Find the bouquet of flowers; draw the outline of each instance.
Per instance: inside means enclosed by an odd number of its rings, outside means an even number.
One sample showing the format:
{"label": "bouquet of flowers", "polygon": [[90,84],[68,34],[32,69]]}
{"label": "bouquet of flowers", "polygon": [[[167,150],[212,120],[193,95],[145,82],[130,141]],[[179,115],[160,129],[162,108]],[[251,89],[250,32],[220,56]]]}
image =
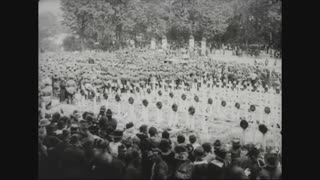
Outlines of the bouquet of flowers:
{"label": "bouquet of flowers", "polygon": [[148,102],[145,98],[142,102],[145,107],[149,106],[148,105]]}
{"label": "bouquet of flowers", "polygon": [[116,93],[115,99],[117,102],[121,101],[121,99],[119,95],[117,94]]}
{"label": "bouquet of flowers", "polygon": [[172,110],[175,112],[177,112],[178,108],[177,104],[174,103],[172,106]]}
{"label": "bouquet of flowers", "polygon": [[237,101],[237,103],[235,103],[235,107],[238,109],[240,109],[240,105]]}
{"label": "bouquet of flowers", "polygon": [[240,125],[240,126],[244,131],[248,126],[248,122],[245,120],[241,120]]}
{"label": "bouquet of flowers", "polygon": [[182,100],[186,100],[186,95],[184,94],[181,95]]}
{"label": "bouquet of flowers", "polygon": [[162,109],[162,104],[159,100],[156,104],[156,105],[158,109]]}
{"label": "bouquet of flowers", "polygon": [[221,103],[221,104],[224,108],[226,105],[226,101],[223,100]]}
{"label": "bouquet of flowers", "polygon": [[267,114],[269,114],[271,111],[269,107],[265,107],[264,112]]}
{"label": "bouquet of flowers", "polygon": [[195,113],[195,108],[192,106],[190,106],[188,110],[188,111],[190,115],[194,115]]}
{"label": "bouquet of flowers", "polygon": [[194,99],[196,102],[199,102],[199,97],[197,96],[195,96]]}
{"label": "bouquet of flowers", "polygon": [[254,107],[256,106],[252,105],[250,107],[250,111],[253,112],[254,112],[256,108]]}
{"label": "bouquet of flowers", "polygon": [[267,133],[268,129],[264,124],[260,124],[262,125],[258,125],[260,126],[258,127],[260,132],[263,134]]}
{"label": "bouquet of flowers", "polygon": [[131,96],[128,100],[129,103],[132,104],[134,103],[134,100]]}
{"label": "bouquet of flowers", "polygon": [[213,102],[212,98],[209,98],[208,100],[208,104],[212,105],[213,103]]}

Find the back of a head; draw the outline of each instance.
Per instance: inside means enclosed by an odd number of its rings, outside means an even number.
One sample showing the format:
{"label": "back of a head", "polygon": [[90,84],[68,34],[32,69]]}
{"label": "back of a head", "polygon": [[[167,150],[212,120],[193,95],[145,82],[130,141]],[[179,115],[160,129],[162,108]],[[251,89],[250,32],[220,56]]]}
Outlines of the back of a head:
{"label": "back of a head", "polygon": [[147,133],[148,126],[146,125],[141,125],[139,129],[141,133]]}
{"label": "back of a head", "polygon": [[155,136],[157,133],[157,129],[154,127],[150,127],[148,133],[149,131],[150,136]]}
{"label": "back of a head", "polygon": [[170,137],[170,135],[166,130],[162,132],[162,138],[167,139],[171,138]]}
{"label": "back of a head", "polygon": [[207,153],[211,153],[212,152],[212,148],[211,144],[207,142],[206,144],[205,142],[202,146],[205,152]]}
{"label": "back of a head", "polygon": [[178,135],[177,138],[177,142],[180,144],[185,143],[185,137],[182,135]]}
{"label": "back of a head", "polygon": [[192,144],[196,142],[196,136],[194,135],[190,135],[189,138],[190,143]]}
{"label": "back of a head", "polygon": [[203,147],[199,146],[193,151],[195,152],[193,152],[195,157],[199,158],[203,157],[205,152],[204,151]]}

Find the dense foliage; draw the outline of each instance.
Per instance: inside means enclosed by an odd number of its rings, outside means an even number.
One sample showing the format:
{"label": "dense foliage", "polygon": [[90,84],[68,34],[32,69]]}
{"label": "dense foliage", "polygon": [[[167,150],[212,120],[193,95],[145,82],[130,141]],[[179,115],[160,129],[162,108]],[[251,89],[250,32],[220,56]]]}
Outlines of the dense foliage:
{"label": "dense foliage", "polygon": [[229,43],[236,46],[245,47],[256,44],[268,48],[281,49],[281,1],[275,0],[93,0],[62,0],[61,3],[63,14],[63,24],[70,28],[73,34],[77,35],[81,43],[81,49],[100,49],[105,50],[123,48],[131,45],[133,40],[136,47],[144,47],[149,45],[151,38],[155,38],[158,44],[162,38],[166,37],[169,44],[173,47],[186,47],[191,34],[198,43],[202,38],[206,38],[209,47],[215,46],[220,48],[222,43]]}

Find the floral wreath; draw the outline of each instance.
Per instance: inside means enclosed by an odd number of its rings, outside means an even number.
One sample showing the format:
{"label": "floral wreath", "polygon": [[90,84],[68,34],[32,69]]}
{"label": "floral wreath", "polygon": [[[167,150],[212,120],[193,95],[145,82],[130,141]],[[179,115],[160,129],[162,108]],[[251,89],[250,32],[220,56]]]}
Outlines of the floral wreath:
{"label": "floral wreath", "polygon": [[132,104],[134,103],[134,100],[131,96],[128,100],[129,103]]}
{"label": "floral wreath", "polygon": [[250,111],[253,112],[255,111],[256,107],[253,105],[250,106]]}
{"label": "floral wreath", "polygon": [[184,94],[181,95],[182,100],[186,100],[186,95]]}
{"label": "floral wreath", "polygon": [[115,99],[117,102],[121,101],[121,99],[119,95],[117,94],[116,93]]}
{"label": "floral wreath", "polygon": [[244,131],[248,126],[248,122],[245,120],[241,120],[240,125],[240,126]]}
{"label": "floral wreath", "polygon": [[213,104],[213,102],[212,98],[209,98],[208,100],[208,104],[211,104],[209,105]]}
{"label": "floral wreath", "polygon": [[264,111],[266,114],[270,114],[271,111],[269,107],[265,107]]}
{"label": "floral wreath", "polygon": [[140,88],[138,87],[135,88],[137,93],[141,92],[140,91]]}
{"label": "floral wreath", "polygon": [[240,109],[240,105],[237,101],[237,103],[235,103],[235,107],[238,109]]}
{"label": "floral wreath", "polygon": [[151,92],[151,91],[148,87],[147,92],[149,95]]}
{"label": "floral wreath", "polygon": [[194,115],[195,113],[195,108],[192,106],[190,106],[188,110],[188,111],[190,115]]}
{"label": "floral wreath", "polygon": [[199,97],[197,96],[195,96],[194,99],[196,102],[199,102]]}
{"label": "floral wreath", "polygon": [[263,134],[267,133],[268,129],[264,124],[260,124],[262,125],[259,125],[259,131]]}
{"label": "floral wreath", "polygon": [[159,89],[158,94],[160,96],[162,96],[162,93]]}
{"label": "floral wreath", "polygon": [[156,106],[159,108],[157,109],[162,109],[162,104],[159,100],[156,104]]}
{"label": "floral wreath", "polygon": [[170,91],[169,95],[172,99],[174,96],[175,95],[171,92]]}
{"label": "floral wreath", "polygon": [[148,102],[145,98],[142,102],[142,103],[146,108],[148,106]]}
{"label": "floral wreath", "polygon": [[174,103],[172,106],[172,110],[175,112],[177,112],[178,108],[177,104]]}
{"label": "floral wreath", "polygon": [[226,101],[223,100],[221,103],[221,104],[224,108],[226,105]]}

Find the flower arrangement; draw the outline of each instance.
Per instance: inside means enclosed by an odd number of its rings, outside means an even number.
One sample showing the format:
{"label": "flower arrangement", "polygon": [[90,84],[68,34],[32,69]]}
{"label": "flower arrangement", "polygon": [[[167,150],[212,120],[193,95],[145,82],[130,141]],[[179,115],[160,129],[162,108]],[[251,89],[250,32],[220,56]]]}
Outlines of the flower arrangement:
{"label": "flower arrangement", "polygon": [[160,96],[162,96],[162,93],[159,89],[158,94]]}
{"label": "flower arrangement", "polygon": [[158,109],[162,109],[162,104],[159,100],[156,104],[156,105]]}
{"label": "flower arrangement", "polygon": [[235,103],[235,107],[238,109],[240,109],[240,105],[237,101],[237,103]]}
{"label": "flower arrangement", "polygon": [[240,126],[244,131],[248,126],[248,122],[245,120],[241,120],[240,125]]}
{"label": "flower arrangement", "polygon": [[212,98],[209,98],[208,100],[208,104],[211,104],[209,105],[213,104],[213,102]]}
{"label": "flower arrangement", "polygon": [[174,103],[172,106],[172,110],[175,112],[177,112],[178,108],[177,104]]}
{"label": "flower arrangement", "polygon": [[117,102],[121,101],[121,99],[119,95],[117,94],[116,93],[115,99]]}
{"label": "flower arrangement", "polygon": [[181,95],[182,100],[186,100],[186,95],[184,94]]}
{"label": "flower arrangement", "polygon": [[149,94],[151,94],[151,91],[148,87],[147,92]]}
{"label": "flower arrangement", "polygon": [[142,103],[146,108],[148,106],[148,102],[145,98],[142,102]]}
{"label": "flower arrangement", "polygon": [[221,103],[221,104],[224,108],[226,105],[226,101],[223,100]]}
{"label": "flower arrangement", "polygon": [[271,111],[269,107],[265,107],[264,111],[266,114],[270,114]]}
{"label": "flower arrangement", "polygon": [[171,92],[170,91],[169,95],[172,99],[174,96],[175,95]]}
{"label": "flower arrangement", "polygon": [[192,106],[190,106],[188,110],[188,111],[190,115],[194,115],[195,113],[195,108]]}
{"label": "flower arrangement", "polygon": [[134,102],[134,100],[131,96],[128,100],[129,104],[133,104]]}
{"label": "flower arrangement", "polygon": [[195,96],[194,99],[196,102],[199,102],[199,97],[197,96]]}
{"label": "flower arrangement", "polygon": [[268,129],[264,124],[260,124],[262,125],[258,125],[260,126],[258,127],[260,132],[263,134],[266,134],[268,130]]}
{"label": "flower arrangement", "polygon": [[254,112],[256,108],[254,107],[256,106],[252,105],[250,107],[250,111],[253,112]]}

